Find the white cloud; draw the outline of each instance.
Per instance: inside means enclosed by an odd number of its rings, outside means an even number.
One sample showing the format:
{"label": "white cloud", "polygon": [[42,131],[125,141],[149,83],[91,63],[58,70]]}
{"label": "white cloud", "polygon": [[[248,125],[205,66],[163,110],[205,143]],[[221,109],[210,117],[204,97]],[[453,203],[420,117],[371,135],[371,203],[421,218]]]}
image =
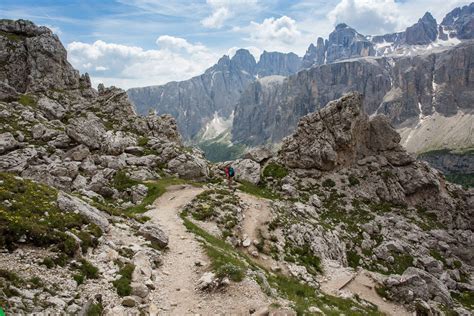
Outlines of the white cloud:
{"label": "white cloud", "polygon": [[288,52],[297,50],[300,54],[303,47],[303,49],[309,45],[310,41],[306,32],[300,31],[296,21],[288,16],[283,16],[279,18],[272,17],[264,19],[262,23],[252,21],[248,26],[242,27],[235,27],[232,29],[236,32],[246,33],[246,38],[244,39],[253,46],[257,47],[261,50],[274,51]]}
{"label": "white cloud", "polygon": [[220,28],[224,25],[223,24],[228,17],[230,17],[230,13],[228,9],[224,7],[223,7],[216,10],[209,16],[202,20],[201,22],[204,27],[211,28]]}
{"label": "white cloud", "polygon": [[327,15],[328,20],[333,26],[343,22],[354,28],[361,33],[367,35],[377,35],[399,31],[403,31],[407,27],[415,23],[428,11],[432,13],[439,23],[446,13],[457,7],[467,3],[465,0],[425,0],[407,1],[385,0],[341,0]]}
{"label": "white cloud", "polygon": [[335,25],[342,22],[347,24],[363,34],[381,34],[391,32],[399,28],[401,22],[399,9],[394,0],[343,0],[338,3],[334,9],[329,12],[328,17],[334,26]]}
{"label": "white cloud", "polygon": [[107,85],[114,85],[126,89],[131,87],[162,84],[175,80],[183,80],[202,73],[207,68],[216,62],[219,56],[209,50],[201,44],[192,44],[182,38],[167,36],[160,36],[156,41],[160,49],[145,50],[140,47],[109,43],[100,40],[91,44],[79,42],[72,42],[67,47],[69,58],[72,64],[83,72],[88,71],[94,84],[103,83]]}
{"label": "white cloud", "polygon": [[207,28],[221,28],[227,20],[243,12],[257,12],[259,8],[258,1],[256,0],[206,0],[207,4],[212,8],[212,14],[201,20],[202,25]]}
{"label": "white cloud", "polygon": [[167,35],[163,35],[156,40],[156,44],[163,49],[167,49],[173,51],[178,51],[182,49],[189,53],[194,53],[207,51],[207,48],[201,44],[193,44],[189,43],[186,39],[171,36]]}

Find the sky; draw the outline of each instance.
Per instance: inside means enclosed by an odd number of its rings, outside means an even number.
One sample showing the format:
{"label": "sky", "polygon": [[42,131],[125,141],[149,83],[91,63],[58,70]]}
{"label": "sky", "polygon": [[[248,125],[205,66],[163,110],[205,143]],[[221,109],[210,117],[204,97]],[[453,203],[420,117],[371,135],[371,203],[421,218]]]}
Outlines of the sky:
{"label": "sky", "polygon": [[59,37],[68,51],[68,59],[81,73],[88,72],[95,87],[98,83],[125,88],[164,84],[170,81],[184,80],[202,73],[224,54],[231,56],[239,48],[248,48],[256,58],[264,51],[294,52],[302,57],[308,46],[319,37],[326,38],[336,24],[344,22],[363,34],[372,35],[400,31],[413,24],[428,10],[440,23],[444,15],[456,7],[471,3],[463,0],[205,0],[201,1],[179,0],[93,0],[48,1],[44,0],[0,0],[0,18],[18,19],[23,18],[51,28]]}

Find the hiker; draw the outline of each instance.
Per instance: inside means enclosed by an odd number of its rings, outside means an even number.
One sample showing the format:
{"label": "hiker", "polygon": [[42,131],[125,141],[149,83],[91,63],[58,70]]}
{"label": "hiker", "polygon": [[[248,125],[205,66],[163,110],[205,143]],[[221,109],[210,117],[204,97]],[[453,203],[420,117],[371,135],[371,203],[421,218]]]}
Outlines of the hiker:
{"label": "hiker", "polygon": [[230,191],[232,189],[232,185],[233,177],[235,176],[235,172],[232,166],[229,165],[225,167],[225,172],[228,182],[228,186]]}

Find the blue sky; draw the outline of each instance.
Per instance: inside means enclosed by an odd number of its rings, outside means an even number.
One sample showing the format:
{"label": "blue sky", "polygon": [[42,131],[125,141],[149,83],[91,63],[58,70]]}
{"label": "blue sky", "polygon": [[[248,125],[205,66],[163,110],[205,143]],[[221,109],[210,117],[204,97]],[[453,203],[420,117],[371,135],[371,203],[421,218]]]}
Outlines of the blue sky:
{"label": "blue sky", "polygon": [[68,51],[70,62],[82,72],[89,72],[94,84],[102,82],[124,88],[165,83],[172,80],[183,80],[201,73],[224,54],[231,54],[239,47],[247,48],[257,57],[263,50],[288,52],[292,51],[302,56],[309,44],[319,36],[327,37],[337,23],[345,22],[364,34],[380,34],[402,30],[417,21],[426,11],[430,11],[439,22],[446,13],[457,6],[467,4],[471,1],[455,0],[303,0],[286,1],[280,0],[245,0],[163,1],[159,0],[55,1],[34,0],[22,1],[2,0],[0,4],[0,17],[13,19],[24,18],[49,27],[59,36]]}

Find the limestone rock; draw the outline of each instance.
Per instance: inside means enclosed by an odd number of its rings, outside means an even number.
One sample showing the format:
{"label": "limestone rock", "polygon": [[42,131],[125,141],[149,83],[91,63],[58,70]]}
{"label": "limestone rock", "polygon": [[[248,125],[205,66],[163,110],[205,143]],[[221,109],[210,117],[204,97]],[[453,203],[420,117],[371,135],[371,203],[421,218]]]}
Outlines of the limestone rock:
{"label": "limestone rock", "polygon": [[5,171],[11,172],[15,172],[19,173],[26,169],[30,161],[37,157],[38,153],[34,148],[24,148],[22,149],[18,149],[10,152],[4,155],[0,156],[0,170]]}
{"label": "limestone rock", "polygon": [[270,158],[274,155],[273,154],[270,149],[263,147],[258,147],[247,152],[244,156],[245,159],[250,159],[258,163],[261,163]]}
{"label": "limestone rock", "polygon": [[39,99],[38,103],[38,107],[43,110],[48,119],[52,120],[55,119],[59,119],[63,118],[66,113],[66,110],[63,105],[62,105],[57,102],[46,97],[44,97]]}
{"label": "limestone rock", "polygon": [[148,222],[148,223],[143,224],[138,231],[138,233],[150,241],[157,244],[159,247],[163,248],[167,247],[169,240],[167,235],[157,224]]}
{"label": "limestone rock", "polygon": [[368,156],[393,151],[403,156],[408,156],[399,144],[400,136],[391,126],[387,119],[383,117],[375,117],[371,121],[362,109],[362,96],[357,93],[351,93],[338,100],[332,102],[320,111],[310,114],[302,118],[296,131],[293,135],[285,139],[279,154],[282,160],[289,168],[316,169],[327,171],[350,165],[355,161]]}
{"label": "limestone rock", "polygon": [[453,301],[448,290],[444,284],[430,274],[422,270],[410,266],[403,274],[402,276],[393,276],[389,278],[384,282],[389,291],[394,294],[394,297],[407,303],[411,303],[414,299],[418,298],[424,300],[424,301],[433,300],[451,307],[453,305]]}
{"label": "limestone rock", "polygon": [[207,163],[204,159],[185,153],[184,153],[168,162],[168,169],[172,172],[178,174],[181,178],[188,179],[202,179],[207,178],[209,173],[209,169]]}
{"label": "limestone rock", "polygon": [[140,184],[133,186],[131,189],[131,198],[133,203],[136,204],[140,204],[147,195],[148,191],[148,189],[145,185],[141,184]]}
{"label": "limestone rock", "polygon": [[232,166],[235,171],[235,176],[236,180],[241,181],[241,180],[249,182],[253,184],[258,184],[262,178],[260,176],[261,168],[260,164],[252,160],[248,159],[242,159],[244,160],[239,160],[235,162]]}
{"label": "limestone rock", "polygon": [[66,128],[67,135],[79,143],[83,144],[92,149],[100,149],[105,139],[106,135],[106,131],[105,127],[99,118],[92,113],[88,113],[86,118],[80,117],[70,120]]}
{"label": "limestone rock", "polygon": [[0,136],[0,154],[3,154],[16,148],[20,145],[19,144],[18,142],[10,132],[5,132],[7,133],[1,133]]}
{"label": "limestone rock", "polygon": [[205,272],[198,281],[197,288],[200,290],[210,290],[214,288],[218,285],[218,280],[215,274],[216,273],[210,272]]}
{"label": "limestone rock", "polygon": [[85,217],[89,221],[95,224],[100,227],[104,231],[108,231],[109,227],[109,222],[106,215],[102,212],[95,208],[78,198],[67,194],[59,190],[57,202],[58,206],[62,211],[69,212],[77,213]]}
{"label": "limestone rock", "polygon": [[90,154],[90,151],[88,147],[84,145],[81,144],[71,149],[67,152],[65,156],[70,158],[76,161],[82,161],[87,158]]}

